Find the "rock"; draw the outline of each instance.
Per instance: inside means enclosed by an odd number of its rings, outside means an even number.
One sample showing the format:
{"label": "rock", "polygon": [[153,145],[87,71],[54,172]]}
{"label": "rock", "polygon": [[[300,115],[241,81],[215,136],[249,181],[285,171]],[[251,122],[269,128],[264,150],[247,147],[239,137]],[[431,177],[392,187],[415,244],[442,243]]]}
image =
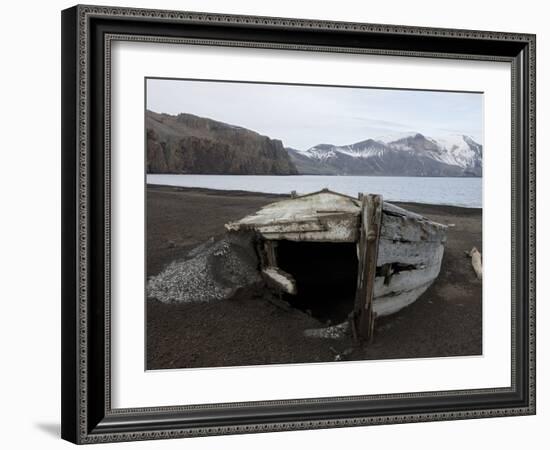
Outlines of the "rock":
{"label": "rock", "polygon": [[147,147],[147,173],[197,174],[286,175],[294,175],[298,173],[281,141],[264,136],[250,130],[190,114],[180,114],[175,116],[146,111]]}
{"label": "rock", "polygon": [[165,303],[185,303],[217,301],[230,298],[237,290],[255,285],[261,281],[256,253],[254,249],[254,235],[250,233],[229,233],[218,241],[210,240],[190,252],[187,259],[171,263],[159,274],[148,281],[147,288],[147,296]]}
{"label": "rock", "polygon": [[340,324],[328,327],[322,328],[312,329],[308,329],[304,331],[304,335],[307,337],[321,338],[334,339],[339,339],[349,334],[350,326],[349,321],[345,321]]}

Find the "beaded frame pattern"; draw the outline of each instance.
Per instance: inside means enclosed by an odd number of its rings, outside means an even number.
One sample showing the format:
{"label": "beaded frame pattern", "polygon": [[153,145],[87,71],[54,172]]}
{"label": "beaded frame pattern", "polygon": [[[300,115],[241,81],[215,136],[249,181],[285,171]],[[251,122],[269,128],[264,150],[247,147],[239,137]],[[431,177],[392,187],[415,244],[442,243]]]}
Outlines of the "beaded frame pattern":
{"label": "beaded frame pattern", "polygon": [[[78,319],[77,324],[78,350],[78,413],[79,443],[91,443],[263,432],[435,421],[535,414],[535,35],[524,34],[388,25],[250,16],[243,16],[111,7],[78,6],[77,128],[78,148],[77,179],[78,201],[78,239],[77,243],[78,285]],[[274,26],[282,29],[308,29],[350,31],[422,36],[456,37],[460,38],[524,42],[528,44],[529,93],[527,100],[529,109],[527,162],[528,166],[528,276],[527,281],[529,289],[528,304],[528,369],[529,401],[526,407],[444,412],[298,421],[248,425],[204,427],[121,433],[89,434],[87,420],[87,356],[88,272],[88,208],[88,121],[88,23],[90,18],[100,16],[135,18],[183,23],[239,24],[254,26]],[[110,149],[110,82],[111,42],[119,40],[128,41],[296,50],[462,59],[479,59],[514,63],[512,58],[425,52],[328,47],[236,41],[219,41],[199,39],[170,38],[130,35],[106,35],[105,40],[105,175],[105,250],[106,308],[105,313],[106,371],[106,415],[147,412],[174,412],[197,408],[244,405],[240,404],[179,406],[112,410],[110,399]],[[512,387],[504,388],[399,394],[245,403],[249,405],[287,405],[354,399],[409,398],[439,395],[457,395],[506,392],[514,387],[516,374],[512,371]],[[512,228],[514,231],[517,212],[512,206]],[[512,275],[512,304],[516,303],[514,279]],[[512,145],[515,145],[515,124],[512,122]],[[516,349],[512,341],[512,364],[515,360]],[[517,186],[513,176],[512,183],[512,195],[516,192]],[[512,257],[512,274],[516,271]],[[512,112],[517,107],[512,101]],[[512,78],[512,90],[516,83]],[[512,328],[516,324],[512,316]]]}

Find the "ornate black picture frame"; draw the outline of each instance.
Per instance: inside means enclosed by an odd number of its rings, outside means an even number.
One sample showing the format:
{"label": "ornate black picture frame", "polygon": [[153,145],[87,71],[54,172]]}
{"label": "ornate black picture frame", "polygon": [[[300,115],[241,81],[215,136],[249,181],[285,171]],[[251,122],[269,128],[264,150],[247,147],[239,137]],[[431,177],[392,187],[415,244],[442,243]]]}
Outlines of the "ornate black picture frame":
{"label": "ornate black picture frame", "polygon": [[[62,11],[62,437],[77,444],[89,443],[352,426],[535,414],[535,35],[525,34],[243,16],[89,6],[76,6]],[[512,295],[511,386],[485,389],[252,402],[129,409],[111,408],[110,299],[110,55],[111,43],[117,40],[298,50],[510,62],[512,69],[512,237]]]}

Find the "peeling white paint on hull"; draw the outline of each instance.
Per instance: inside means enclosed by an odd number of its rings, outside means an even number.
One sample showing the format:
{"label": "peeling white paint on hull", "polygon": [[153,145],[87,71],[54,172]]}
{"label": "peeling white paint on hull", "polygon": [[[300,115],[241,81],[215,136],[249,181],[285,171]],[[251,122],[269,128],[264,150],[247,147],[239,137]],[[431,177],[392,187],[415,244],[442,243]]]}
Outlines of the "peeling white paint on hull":
{"label": "peeling white paint on hull", "polygon": [[[383,201],[379,234],[374,241],[377,249],[376,263],[369,271],[376,269],[373,290],[373,311],[379,316],[392,314],[414,302],[439,276],[447,234],[447,226],[437,223],[417,214]],[[363,197],[356,198],[326,190],[284,200],[267,205],[254,214],[245,217],[239,221],[228,223],[225,227],[231,231],[254,230],[266,242],[275,242],[280,240],[335,243],[356,242],[359,250],[360,232],[362,225]],[[291,289],[285,279],[275,280],[279,275],[275,272],[267,275],[281,285],[281,290],[287,292]]]}
{"label": "peeling white paint on hull", "polygon": [[388,283],[385,277],[375,277],[374,295],[375,299],[381,297],[406,291],[416,287],[431,283],[436,279],[440,271],[440,264],[413,270],[407,270],[391,275],[391,279]]}
{"label": "peeling white paint on hull", "polygon": [[380,239],[378,250],[378,255],[377,266],[382,266],[385,264],[396,263],[419,266],[421,265],[428,266],[437,265],[442,259],[444,251],[444,247],[441,243],[423,242],[394,242],[384,239]]}
{"label": "peeling white paint on hull", "polygon": [[390,315],[395,313],[408,306],[414,302],[429,288],[433,281],[430,282],[410,290],[404,291],[397,294],[382,296],[383,297],[374,298],[373,303],[373,307],[375,314],[379,317]]}

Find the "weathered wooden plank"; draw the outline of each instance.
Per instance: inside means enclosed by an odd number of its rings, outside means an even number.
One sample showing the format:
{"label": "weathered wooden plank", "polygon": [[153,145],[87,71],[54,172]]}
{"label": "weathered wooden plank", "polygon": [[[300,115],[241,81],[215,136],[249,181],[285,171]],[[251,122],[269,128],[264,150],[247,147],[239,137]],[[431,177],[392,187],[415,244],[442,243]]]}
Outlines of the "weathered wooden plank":
{"label": "weathered wooden plank", "polygon": [[406,241],[413,242],[420,241],[441,243],[446,242],[447,234],[447,226],[432,222],[426,219],[417,219],[406,216],[388,214],[384,213],[383,217],[381,233],[381,238],[396,241]]}
{"label": "weathered wooden plank", "polygon": [[268,267],[262,270],[262,274],[266,282],[270,285],[281,291],[285,292],[292,295],[296,295],[297,293],[296,281],[291,275],[276,267]]}
{"label": "weathered wooden plank", "polygon": [[265,227],[270,227],[274,226],[283,228],[289,226],[300,227],[319,226],[319,217],[312,215],[304,216],[297,218],[292,217],[283,219],[269,221],[267,222],[258,217],[258,221],[253,221],[251,217],[248,217],[238,222],[230,222],[225,224],[225,228],[230,231],[237,231],[254,229],[259,230]]}
{"label": "weathered wooden plank", "polygon": [[300,229],[292,226],[279,228],[263,227],[256,228],[267,240],[279,240],[283,239],[295,241],[339,242],[356,242],[358,239],[358,218],[351,216],[338,216],[337,218],[327,217],[323,217],[319,218],[319,229],[314,229],[313,225]]}
{"label": "weathered wooden plank", "polygon": [[410,219],[419,220],[426,219],[422,215],[415,213],[397,206],[387,202],[384,202],[383,209],[384,213],[388,215],[392,215],[410,218]]}
{"label": "weathered wooden plank", "polygon": [[267,267],[276,267],[277,265],[277,259],[276,250],[277,242],[265,240],[263,246],[264,244],[264,249],[266,257],[266,263]]}
{"label": "weathered wooden plank", "polygon": [[417,265],[432,266],[437,264],[441,261],[444,251],[444,245],[434,242],[425,242],[421,241],[417,242],[396,242],[386,239],[380,239],[378,250],[378,260],[377,265],[380,266],[390,263],[398,263],[410,265]]}
{"label": "weathered wooden plank", "polygon": [[226,228],[232,230],[237,230],[247,226],[257,226],[275,223],[290,223],[294,221],[301,221],[305,218],[312,218],[317,216],[324,211],[358,215],[360,210],[360,203],[355,199],[339,194],[327,191],[279,201],[265,206],[254,214],[245,217],[238,221],[226,224]]}
{"label": "weathered wooden plank", "polygon": [[418,297],[424,293],[429,287],[433,283],[429,282],[410,290],[401,292],[399,294],[382,296],[374,299],[373,302],[373,310],[377,317],[389,315],[394,313],[411,304],[416,301]]}
{"label": "weathered wooden plank", "polygon": [[382,218],[382,209],[383,201],[380,195],[368,195],[363,197],[362,202],[360,236],[359,241],[359,254],[357,288],[354,310],[355,330],[359,338],[367,340],[372,338],[375,316],[373,310],[374,284],[378,254],[378,248]]}
{"label": "weathered wooden plank", "polygon": [[322,232],[327,231],[327,226],[323,224],[318,220],[311,220],[313,221],[291,223],[263,225],[258,226],[256,230],[262,234],[277,233],[283,234],[286,233],[294,233],[317,232]]}
{"label": "weathered wooden plank", "polygon": [[395,294],[413,289],[426,284],[432,283],[439,275],[441,264],[434,265],[412,270],[406,270],[392,274],[389,280],[384,277],[379,276],[375,278],[374,293],[374,297],[375,299],[386,295]]}

